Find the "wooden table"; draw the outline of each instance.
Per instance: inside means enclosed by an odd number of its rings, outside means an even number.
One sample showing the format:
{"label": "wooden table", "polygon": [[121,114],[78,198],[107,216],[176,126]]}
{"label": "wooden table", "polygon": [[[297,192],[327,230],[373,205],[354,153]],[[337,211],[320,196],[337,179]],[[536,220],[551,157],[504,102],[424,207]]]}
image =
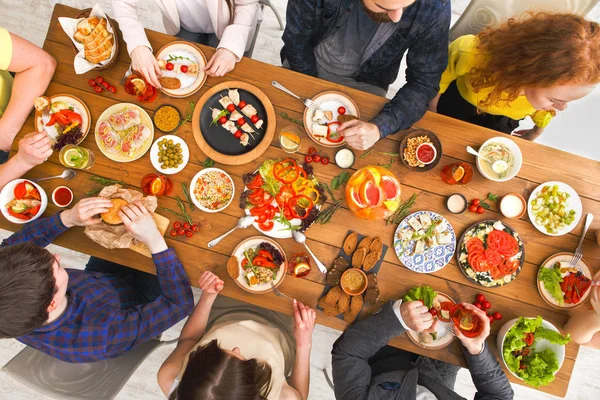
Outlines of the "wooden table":
{"label": "wooden table", "polygon": [[[404,200],[414,193],[419,195],[413,211],[430,210],[445,215],[459,235],[470,225],[483,218],[502,218],[495,208],[482,216],[468,212],[460,215],[449,214],[445,207],[446,196],[459,190],[469,199],[485,197],[489,191],[501,195],[509,192],[519,192],[526,198],[537,185],[545,181],[556,180],[570,184],[581,196],[585,213],[590,212],[600,217],[600,163],[514,137],[523,152],[524,162],[518,177],[507,183],[494,183],[476,173],[473,181],[464,187],[450,186],[441,182],[440,173],[442,166],[461,160],[473,165],[474,158],[465,151],[467,144],[475,147],[499,133],[428,112],[415,126],[434,131],[443,143],[443,158],[437,167],[427,172],[413,172],[396,160],[391,169],[401,180]],[[382,221],[366,221],[356,218],[344,205],[328,225],[315,225],[307,231],[308,245],[329,266],[339,252],[342,241],[350,228],[366,235],[380,235],[389,248],[379,274],[380,302],[400,298],[410,287],[427,284],[460,300],[470,302],[477,293],[483,293],[504,316],[504,321],[520,316],[541,316],[562,329],[571,312],[556,310],[547,305],[536,290],[537,267],[549,256],[560,251],[574,251],[582,228],[582,223],[570,234],[560,237],[545,236],[536,230],[526,217],[508,222],[519,233],[526,244],[526,263],[516,281],[502,288],[487,289],[469,282],[459,269],[455,261],[437,273],[424,275],[412,272],[400,264],[391,246],[395,227]],[[272,294],[252,295],[239,289],[226,274],[226,262],[234,247],[244,238],[258,234],[254,228],[234,232],[213,249],[207,249],[207,242],[233,227],[244,212],[237,207],[243,174],[255,170],[264,159],[282,157],[286,154],[274,142],[261,157],[248,165],[222,167],[231,174],[238,189],[233,204],[221,213],[211,215],[195,210],[193,218],[207,217],[212,227],[191,238],[167,237],[168,245],[176,249],[193,285],[204,270],[211,270],[226,281],[225,295],[290,315],[291,303]],[[233,80],[245,81],[263,89],[276,108],[278,129],[291,123],[279,114],[302,119],[303,105],[270,85],[275,78],[298,95],[309,98],[325,90],[337,90],[348,94],[359,106],[363,119],[370,120],[385,105],[386,99],[245,58],[233,72],[222,78],[210,78],[199,92],[187,99],[175,99],[161,95],[153,104],[139,104],[151,114],[155,108],[164,103],[175,104],[185,116],[189,101],[195,101],[207,90],[218,83]],[[118,85],[116,96],[105,91],[98,95],[87,84],[88,79],[100,75],[116,86],[129,66],[130,60],[122,42],[118,62],[109,69],[76,76],[73,67],[74,52],[70,41],[58,23],[57,16],[74,17],[80,10],[56,4],[43,48],[58,60],[58,67],[46,94],[69,93],[82,99],[90,108],[93,127],[101,112],[117,102],[136,102]],[[96,164],[90,171],[79,172],[74,180],[68,182],[78,200],[96,186],[89,178],[94,175],[120,179],[137,188],[143,175],[154,172],[148,154],[135,162],[121,164],[110,161],[96,147],[93,130],[82,144],[96,153]],[[71,229],[56,240],[57,244],[88,254],[154,273],[155,269],[151,260],[129,250],[106,250],[85,237],[80,229]],[[198,161],[206,159],[194,141],[190,124],[186,124],[177,133],[188,142],[192,154],[190,164],[180,173],[172,177],[176,186],[171,196],[159,198],[160,206],[176,209],[175,196],[183,197],[181,183],[188,184],[201,167]],[[279,289],[314,308],[323,288],[324,276],[315,267],[305,279],[288,276]],[[427,351],[416,346],[403,334],[389,342],[394,346],[456,364],[465,365],[458,341],[441,351]],[[539,390],[559,396],[565,396],[578,351],[578,345],[570,344],[566,346],[566,359],[554,383]],[[373,152],[356,162],[354,169],[376,163],[387,164],[391,158],[378,152],[398,152],[402,131],[377,143]],[[596,218],[584,243],[585,259],[597,270],[599,266],[600,250],[593,239],[593,230],[600,228],[600,218]],[[47,162],[27,173],[28,179],[59,174],[63,169],[55,153]],[[317,165],[314,172],[320,180],[327,183],[342,171],[336,165]],[[148,37],[155,50],[178,38],[147,30]],[[341,320],[318,312],[318,323],[342,330],[348,325]],[[291,239],[279,240],[289,255],[304,250]],[[496,335],[503,322],[495,322],[488,343],[497,355]],[[52,180],[40,184],[49,193],[64,181]],[[303,156],[314,143],[305,136],[298,156]],[[1,218],[0,227],[15,231],[20,228]],[[33,130],[33,118],[30,117],[19,136]],[[214,54],[214,48],[202,47],[208,59]],[[60,211],[50,203],[46,215]],[[332,158],[335,152],[325,148],[323,152]],[[507,372],[511,381],[519,383]]]}

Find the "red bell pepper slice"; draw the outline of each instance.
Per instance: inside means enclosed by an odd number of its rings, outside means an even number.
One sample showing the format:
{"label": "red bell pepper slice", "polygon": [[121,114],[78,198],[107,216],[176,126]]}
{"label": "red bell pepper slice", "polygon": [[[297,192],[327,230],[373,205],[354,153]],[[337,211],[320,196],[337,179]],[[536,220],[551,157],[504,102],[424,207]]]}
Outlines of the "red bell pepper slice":
{"label": "red bell pepper slice", "polygon": [[268,210],[266,210],[266,211],[258,216],[255,220],[255,222],[259,223],[263,223],[267,221],[268,219],[268,213],[267,215]]}
{"label": "red bell pepper slice", "polygon": [[293,188],[289,185],[285,185],[281,187],[279,192],[276,197],[276,202],[277,202],[279,206],[284,207],[290,199],[297,195],[295,193]]}
{"label": "red bell pepper slice", "polygon": [[[293,218],[303,219],[307,217],[314,204],[312,200],[308,196],[302,195],[297,195],[288,201],[288,205],[290,209]],[[298,213],[299,209],[303,209],[305,211],[302,214]]]}
{"label": "red bell pepper slice", "polygon": [[29,220],[33,217],[28,216],[28,215],[16,213],[10,209],[10,206],[7,210],[9,214],[10,215],[18,219],[25,220]]}
{"label": "red bell pepper slice", "polygon": [[253,216],[257,217],[265,213],[269,206],[268,204],[262,207],[256,206],[250,209],[250,214]]}
{"label": "red bell pepper slice", "polygon": [[57,118],[56,114],[52,114],[49,121],[46,124],[46,126],[53,126],[56,122]]}
{"label": "red bell pepper slice", "polygon": [[273,228],[274,224],[274,222],[272,221],[267,221],[263,223],[259,223],[259,228],[264,231],[269,231]]}
{"label": "red bell pepper slice", "polygon": [[18,200],[20,200],[24,198],[27,194],[26,181],[23,181],[16,185],[13,192],[14,197]]}
{"label": "red bell pepper slice", "polygon": [[273,260],[273,256],[268,251],[261,249],[259,250],[258,251],[258,255],[263,257],[267,259],[267,260],[272,262]]}
{"label": "red bell pepper slice", "polygon": [[41,207],[41,205],[37,205],[37,206],[31,208],[26,212],[29,213],[33,218],[38,213]]}
{"label": "red bell pepper slice", "polygon": [[341,125],[339,122],[335,121],[328,123],[327,140],[328,140],[333,143],[337,143],[341,142],[344,138],[344,136],[340,133],[336,131],[337,132],[332,132],[331,130],[331,126],[334,125]]}

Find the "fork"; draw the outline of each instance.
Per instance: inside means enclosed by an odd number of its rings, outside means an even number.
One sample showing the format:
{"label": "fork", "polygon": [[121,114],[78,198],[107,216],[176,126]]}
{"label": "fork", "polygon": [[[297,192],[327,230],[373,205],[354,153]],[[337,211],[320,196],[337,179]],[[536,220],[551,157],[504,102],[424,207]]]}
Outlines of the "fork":
{"label": "fork", "polygon": [[583,241],[590,226],[594,218],[592,214],[588,213],[586,216],[586,220],[584,228],[581,236],[579,242],[578,246],[573,256],[569,262],[569,266],[576,266],[581,272],[581,268],[578,265],[579,261],[581,260],[583,255],[582,251],[582,247]]}
{"label": "fork", "polygon": [[132,66],[131,63],[128,69],[123,77],[120,82],[121,87],[124,83],[128,76],[132,74]]}
{"label": "fork", "polygon": [[448,324],[449,325],[446,325],[442,326],[444,335],[442,336],[445,336],[445,334],[451,334],[452,336],[456,336],[453,329],[453,326]]}
{"label": "fork", "polygon": [[319,106],[313,101],[310,99],[304,99],[300,97],[288,89],[286,88],[278,82],[274,80],[271,85],[287,93],[301,101],[302,101],[305,106],[310,109],[314,112],[318,110],[320,110]]}
{"label": "fork", "polygon": [[276,288],[272,280],[271,282],[271,287],[273,291],[277,296],[286,298],[292,301],[293,301],[293,299],[283,293]]}

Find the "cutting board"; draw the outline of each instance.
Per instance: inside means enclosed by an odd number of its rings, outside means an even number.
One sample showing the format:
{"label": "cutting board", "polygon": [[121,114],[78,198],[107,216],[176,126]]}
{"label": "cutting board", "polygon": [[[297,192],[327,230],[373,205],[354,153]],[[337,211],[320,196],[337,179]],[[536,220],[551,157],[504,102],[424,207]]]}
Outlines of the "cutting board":
{"label": "cutting board", "polygon": [[[159,231],[164,236],[167,231],[170,224],[170,220],[166,217],[155,213],[153,215],[154,222],[155,221]],[[135,242],[130,245],[130,249],[139,253],[147,257],[151,258],[152,256],[150,252],[146,246],[142,243]]]}

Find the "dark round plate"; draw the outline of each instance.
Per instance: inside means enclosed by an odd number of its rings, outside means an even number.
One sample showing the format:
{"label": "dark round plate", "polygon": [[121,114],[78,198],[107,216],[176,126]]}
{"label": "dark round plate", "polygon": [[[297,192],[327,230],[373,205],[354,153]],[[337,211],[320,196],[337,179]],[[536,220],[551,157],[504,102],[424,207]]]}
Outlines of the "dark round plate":
{"label": "dark round plate", "polygon": [[[428,171],[432,169],[438,164],[442,157],[442,146],[441,142],[437,136],[432,132],[428,130],[419,128],[415,128],[403,137],[400,143],[399,151],[401,163],[412,170],[419,172],[423,172]],[[412,167],[408,165],[404,158],[404,151],[407,146],[407,141],[410,139],[419,136],[428,136],[432,145],[436,148],[436,157],[431,163],[426,165],[423,167]]]}
{"label": "dark round plate", "polygon": [[[520,265],[516,272],[512,274],[512,278],[510,282],[502,284],[498,283],[492,284],[493,280],[488,272],[480,273],[476,273],[476,277],[474,278],[469,275],[466,270],[467,268],[472,269],[467,261],[461,262],[460,258],[462,254],[467,254],[466,249],[464,249],[464,240],[466,233],[474,229],[483,224],[490,226],[498,220],[482,220],[468,227],[463,233],[457,243],[456,254],[458,266],[468,280],[472,282],[488,288],[499,287],[514,281],[522,269],[525,261],[525,250],[524,243],[519,234],[517,238],[521,255],[519,259]],[[502,221],[506,231],[512,235],[516,231]],[[484,284],[488,282],[488,278],[490,284]],[[478,275],[482,278],[477,279]]]}
{"label": "dark round plate", "polygon": [[250,137],[248,146],[244,146],[228,131],[219,124],[210,125],[212,121],[212,107],[223,111],[223,107],[218,100],[222,97],[227,96],[229,90],[225,89],[217,92],[207,99],[201,111],[199,123],[201,132],[206,142],[211,148],[220,153],[225,155],[236,156],[248,153],[258,146],[265,136],[269,121],[268,122],[266,108],[257,96],[243,89],[239,88],[240,100],[252,105],[256,108],[259,118],[263,119],[264,123],[261,129],[257,129],[247,116],[244,115],[239,107],[236,108],[239,113],[242,114],[247,123],[256,131],[253,134],[254,138]]}

